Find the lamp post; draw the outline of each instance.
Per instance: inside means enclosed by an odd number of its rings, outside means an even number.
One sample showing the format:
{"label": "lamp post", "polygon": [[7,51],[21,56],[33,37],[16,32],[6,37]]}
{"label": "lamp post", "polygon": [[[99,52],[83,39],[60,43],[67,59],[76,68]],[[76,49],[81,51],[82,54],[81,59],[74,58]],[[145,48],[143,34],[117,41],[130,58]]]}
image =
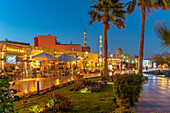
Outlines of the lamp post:
{"label": "lamp post", "polygon": [[39,78],[36,79],[37,83],[37,95],[41,94],[40,93],[39,84]]}

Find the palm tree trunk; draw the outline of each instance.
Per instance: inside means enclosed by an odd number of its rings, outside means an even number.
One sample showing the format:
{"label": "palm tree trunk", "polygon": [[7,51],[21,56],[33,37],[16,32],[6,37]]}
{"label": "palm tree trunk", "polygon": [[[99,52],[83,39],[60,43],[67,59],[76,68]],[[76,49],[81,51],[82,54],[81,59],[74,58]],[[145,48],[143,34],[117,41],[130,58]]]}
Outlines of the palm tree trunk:
{"label": "palm tree trunk", "polygon": [[104,78],[107,79],[108,79],[108,69],[107,56],[107,48],[108,50],[107,41],[107,26],[108,22],[104,22],[104,61],[105,59],[104,68]]}
{"label": "palm tree trunk", "polygon": [[140,43],[140,47],[139,58],[139,62],[138,73],[142,75],[142,71],[143,67],[142,65],[143,59],[143,55],[144,41],[144,35],[145,21],[145,6],[141,6],[142,16],[141,30],[141,34]]}

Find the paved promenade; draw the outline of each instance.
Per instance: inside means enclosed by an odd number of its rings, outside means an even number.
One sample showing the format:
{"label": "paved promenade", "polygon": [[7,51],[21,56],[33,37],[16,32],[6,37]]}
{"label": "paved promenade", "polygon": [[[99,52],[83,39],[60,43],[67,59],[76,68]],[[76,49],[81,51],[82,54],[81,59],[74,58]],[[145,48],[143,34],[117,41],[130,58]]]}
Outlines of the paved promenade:
{"label": "paved promenade", "polygon": [[[33,79],[25,79],[16,81],[15,85],[12,87],[11,88],[17,89],[21,91],[16,94],[18,95],[22,95],[24,93],[26,94],[30,92],[34,92],[37,91],[37,82],[36,78],[31,78]],[[56,85],[63,84],[70,81],[74,80],[74,77],[72,76],[63,76],[61,77],[53,77],[43,78],[39,78],[39,84],[40,90],[43,90],[49,88],[53,85]],[[99,74],[95,74],[96,73],[92,74],[88,74],[84,75],[84,78],[90,78],[99,76]]]}
{"label": "paved promenade", "polygon": [[146,76],[150,77],[149,78],[148,82],[143,86],[143,91],[139,100],[139,104],[138,102],[135,107],[132,108],[132,110],[136,113],[166,113],[170,113],[170,79],[157,76],[151,75],[144,75]]}

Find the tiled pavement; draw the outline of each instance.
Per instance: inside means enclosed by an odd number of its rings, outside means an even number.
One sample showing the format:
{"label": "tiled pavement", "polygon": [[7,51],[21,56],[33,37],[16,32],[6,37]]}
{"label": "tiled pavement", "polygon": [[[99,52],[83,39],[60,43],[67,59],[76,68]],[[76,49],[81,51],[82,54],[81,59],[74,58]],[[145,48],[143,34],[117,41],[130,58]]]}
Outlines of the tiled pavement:
{"label": "tiled pavement", "polygon": [[138,103],[130,110],[132,110],[136,113],[170,113],[170,79],[157,76],[151,75],[144,75],[149,77],[148,83],[144,84],[142,93]]}

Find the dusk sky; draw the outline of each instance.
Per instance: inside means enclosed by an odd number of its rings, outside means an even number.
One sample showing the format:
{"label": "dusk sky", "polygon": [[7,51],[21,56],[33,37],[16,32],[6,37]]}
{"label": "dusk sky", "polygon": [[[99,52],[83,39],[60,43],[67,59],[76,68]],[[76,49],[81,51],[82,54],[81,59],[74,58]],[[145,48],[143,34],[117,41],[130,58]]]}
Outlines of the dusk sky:
{"label": "dusk sky", "polygon": [[[35,36],[42,35],[46,35],[50,34],[56,36],[59,42],[68,44],[71,40],[75,44],[79,44],[83,45],[83,33],[86,29],[87,35],[87,43],[91,48],[92,53],[98,53],[99,49],[99,36],[103,34],[103,24],[96,22],[90,26],[89,25],[90,18],[88,14],[90,3],[86,0],[0,0],[0,40],[4,40],[7,38],[8,40],[24,42],[34,44],[33,40]],[[130,15],[126,15],[126,30],[118,30],[116,27],[112,26],[111,30],[108,31],[108,51],[114,54],[117,48],[122,48],[124,54],[138,55],[140,38],[141,13],[140,9],[136,9],[134,13]],[[144,55],[146,59],[151,54],[161,53],[160,44],[160,39],[156,38],[153,32],[153,26],[156,21],[166,21],[167,25],[170,26],[170,11],[159,10],[154,12],[154,18],[152,14],[146,20],[145,37]]]}

